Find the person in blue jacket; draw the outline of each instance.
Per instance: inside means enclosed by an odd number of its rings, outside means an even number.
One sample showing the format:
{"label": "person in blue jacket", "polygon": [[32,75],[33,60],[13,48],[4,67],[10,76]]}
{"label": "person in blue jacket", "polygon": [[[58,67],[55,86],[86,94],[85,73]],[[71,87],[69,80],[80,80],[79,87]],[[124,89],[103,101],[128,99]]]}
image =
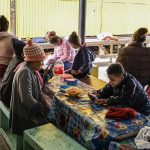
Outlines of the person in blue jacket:
{"label": "person in blue jacket", "polygon": [[139,112],[144,115],[149,116],[150,114],[150,102],[147,95],[142,86],[136,79],[136,78],[124,71],[124,69],[122,65],[118,63],[116,63],[110,65],[107,70],[107,74],[109,79],[109,83],[103,88],[99,90],[95,91],[93,91],[92,95],[97,96],[97,99],[95,96],[94,101],[95,103],[100,105],[104,105],[105,104],[109,106],[129,107],[132,108],[138,112]]}
{"label": "person in blue jacket", "polygon": [[75,31],[70,34],[72,35],[70,35],[68,40],[71,45],[74,49],[78,49],[78,51],[76,55],[75,56],[71,71],[71,73],[74,77],[78,78],[82,78],[87,75],[91,73],[90,72],[92,68],[92,61],[94,61],[94,57],[95,57],[93,53],[90,49],[85,46],[82,46],[80,43],[79,38],[76,32]]}

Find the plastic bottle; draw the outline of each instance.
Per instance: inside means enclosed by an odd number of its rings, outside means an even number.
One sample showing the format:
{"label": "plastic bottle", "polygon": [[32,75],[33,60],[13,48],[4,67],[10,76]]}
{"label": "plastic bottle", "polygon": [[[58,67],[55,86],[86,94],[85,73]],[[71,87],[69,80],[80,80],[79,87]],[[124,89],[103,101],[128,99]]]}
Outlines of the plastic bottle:
{"label": "plastic bottle", "polygon": [[64,66],[63,62],[59,59],[55,61],[57,62],[54,63],[54,67],[53,71],[55,76],[62,76],[60,75],[64,74]]}

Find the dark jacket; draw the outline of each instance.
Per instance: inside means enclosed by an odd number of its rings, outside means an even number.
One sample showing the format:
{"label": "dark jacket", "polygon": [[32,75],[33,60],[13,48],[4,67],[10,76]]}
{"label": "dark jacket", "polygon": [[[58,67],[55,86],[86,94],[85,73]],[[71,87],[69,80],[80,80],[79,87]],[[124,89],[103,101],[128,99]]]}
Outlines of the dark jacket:
{"label": "dark jacket", "polygon": [[114,106],[129,107],[134,109],[142,114],[146,115],[150,115],[150,102],[142,86],[132,75],[126,73],[125,72],[124,79],[117,87],[113,87],[109,84],[107,84],[103,89],[96,91],[98,92],[98,96],[99,98],[103,98],[108,100],[107,103],[110,106]]}
{"label": "dark jacket", "polygon": [[18,59],[15,55],[10,62],[5,73],[3,78],[2,81],[0,92],[0,98],[3,103],[8,107],[10,107],[10,102],[11,96],[12,86],[13,78],[15,73],[14,71],[17,65],[21,63],[22,61],[23,63],[23,59]]}
{"label": "dark jacket", "polygon": [[143,86],[147,85],[149,83],[150,75],[150,48],[145,47],[139,44],[130,44],[130,45],[124,48],[119,50],[118,59],[117,57],[117,62],[120,62],[123,66],[125,70],[126,71],[134,76],[142,85]]}
{"label": "dark jacket", "polygon": [[92,61],[91,61],[89,49],[86,47],[81,47],[78,51],[74,59],[73,65],[72,66],[72,70],[79,70],[83,73],[80,75],[84,75],[84,76],[90,73],[90,72],[92,68]]}
{"label": "dark jacket", "polygon": [[8,107],[10,106],[11,93],[12,87],[13,78],[15,73],[14,71],[16,67],[19,64],[24,61],[22,57],[21,56],[23,52],[23,48],[25,45],[25,43],[24,42],[17,39],[12,39],[12,43],[15,53],[16,56],[13,57],[9,64],[2,80],[0,91],[0,98],[3,103]]}

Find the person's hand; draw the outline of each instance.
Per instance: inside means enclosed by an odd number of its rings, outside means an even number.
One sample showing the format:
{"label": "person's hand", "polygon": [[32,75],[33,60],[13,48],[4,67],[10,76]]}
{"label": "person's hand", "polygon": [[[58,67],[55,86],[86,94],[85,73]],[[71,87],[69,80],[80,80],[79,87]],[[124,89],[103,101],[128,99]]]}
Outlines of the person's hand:
{"label": "person's hand", "polygon": [[54,59],[50,59],[48,62],[49,64],[53,64],[55,62]]}
{"label": "person's hand", "polygon": [[98,90],[94,90],[90,93],[96,95],[98,94],[97,91]]}
{"label": "person's hand", "polygon": [[91,93],[88,93],[89,98],[93,101],[96,102],[94,101],[99,99],[98,98],[95,94]]}
{"label": "person's hand", "polygon": [[72,69],[71,74],[76,75],[78,75],[82,73],[78,70],[73,70]]}
{"label": "person's hand", "polygon": [[49,96],[47,96],[47,95],[43,93],[42,102],[46,108],[50,108],[51,106],[51,104]]}
{"label": "person's hand", "polygon": [[102,105],[107,104],[107,100],[105,99],[97,99],[99,100],[95,100],[94,102],[99,105]]}

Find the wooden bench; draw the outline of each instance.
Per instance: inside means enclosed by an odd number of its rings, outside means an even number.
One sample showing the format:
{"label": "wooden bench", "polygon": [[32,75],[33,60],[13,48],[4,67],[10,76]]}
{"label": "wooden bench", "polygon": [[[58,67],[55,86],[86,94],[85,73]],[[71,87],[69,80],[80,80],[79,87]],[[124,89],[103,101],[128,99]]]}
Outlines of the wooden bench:
{"label": "wooden bench", "polygon": [[9,115],[10,111],[9,108],[7,108],[0,100],[0,129],[1,127],[0,131],[6,141],[9,146],[11,150],[22,150],[23,146],[23,140],[22,136],[19,136],[11,133],[11,131],[9,127]]}
{"label": "wooden bench", "polygon": [[61,131],[56,127],[50,123],[49,124],[43,125],[35,128],[29,129],[24,132],[24,150],[86,150],[86,148],[85,148],[79,144],[70,137],[66,135],[66,134]]}
{"label": "wooden bench", "polygon": [[91,75],[98,78],[98,66],[93,64],[92,70],[91,71]]}

